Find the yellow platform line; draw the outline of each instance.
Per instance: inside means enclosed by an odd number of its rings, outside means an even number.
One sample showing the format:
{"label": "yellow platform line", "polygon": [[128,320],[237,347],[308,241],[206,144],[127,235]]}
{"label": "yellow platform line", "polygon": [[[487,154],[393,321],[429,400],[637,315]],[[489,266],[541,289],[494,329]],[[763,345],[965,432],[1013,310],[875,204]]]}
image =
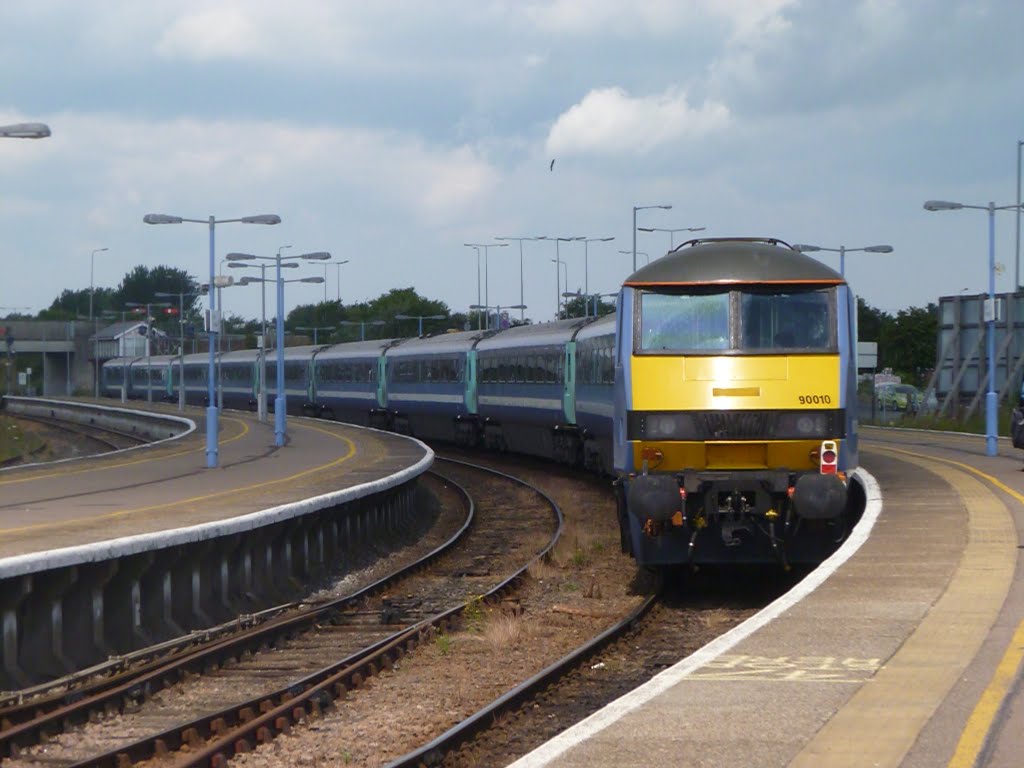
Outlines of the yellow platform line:
{"label": "yellow platform line", "polygon": [[947,480],[961,498],[968,512],[968,541],[951,581],[913,633],[873,677],[823,726],[790,765],[799,768],[825,768],[899,765],[921,731],[976,654],[998,617],[1012,581],[1017,557],[1017,538],[1012,516],[995,494],[968,472],[941,466],[960,463],[920,456],[897,449],[871,449],[898,455],[904,460]]}
{"label": "yellow platform line", "polygon": [[[28,472],[14,475],[8,478],[0,479],[0,486],[13,485],[55,477],[63,477],[110,470],[157,461],[165,461],[171,458],[192,453],[205,453],[206,445],[166,453],[140,453],[134,450],[123,458],[107,462],[99,463],[89,460],[111,458],[116,452],[81,457],[81,468],[71,469],[67,468],[39,473]],[[231,436],[219,436],[218,445],[223,445],[242,439],[250,430],[250,426],[242,419],[222,416],[221,420],[226,423],[232,423],[239,427],[238,433]],[[145,451],[145,446],[140,446],[139,450]]]}
{"label": "yellow platform line", "polygon": [[93,522],[120,518],[125,516],[202,502],[225,496],[230,496],[283,484],[290,484],[305,477],[339,466],[353,457],[357,451],[355,442],[346,436],[313,427],[306,427],[324,433],[349,445],[345,454],[329,462],[309,468],[285,477],[188,498],[128,509],[114,511],[98,515],[6,529],[0,530],[0,540],[12,538],[18,534]]}

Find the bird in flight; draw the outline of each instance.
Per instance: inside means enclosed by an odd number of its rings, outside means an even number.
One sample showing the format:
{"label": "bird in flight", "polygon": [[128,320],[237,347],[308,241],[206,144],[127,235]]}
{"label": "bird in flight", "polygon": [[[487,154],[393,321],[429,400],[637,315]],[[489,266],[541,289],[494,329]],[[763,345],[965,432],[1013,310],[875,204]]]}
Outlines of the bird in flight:
{"label": "bird in flight", "polygon": [[553,171],[553,170],[555,163],[555,159],[552,159],[549,166],[549,171]]}

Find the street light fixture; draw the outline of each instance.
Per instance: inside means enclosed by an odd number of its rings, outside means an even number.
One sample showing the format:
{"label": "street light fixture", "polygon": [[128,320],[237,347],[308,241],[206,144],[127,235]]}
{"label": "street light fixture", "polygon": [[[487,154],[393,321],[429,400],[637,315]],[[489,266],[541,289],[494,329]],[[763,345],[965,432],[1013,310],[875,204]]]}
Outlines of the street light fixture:
{"label": "street light fixture", "polygon": [[[286,395],[284,387],[284,282],[320,283],[325,282],[323,277],[310,277],[284,281],[281,274],[283,260],[294,259],[328,261],[332,255],[328,252],[322,251],[282,257],[281,251],[292,246],[286,245],[279,248],[276,255],[272,257],[241,253],[228,253],[228,258],[236,262],[242,260],[249,261],[253,260],[274,261],[276,268],[277,307],[276,328],[277,345],[276,362],[275,435],[275,445],[279,447],[285,445],[286,431]],[[262,366],[260,378],[260,396],[265,400],[265,387],[263,383],[265,376],[265,366]],[[245,284],[256,282],[256,278],[249,278]]]}
{"label": "street light fixture", "polygon": [[[524,279],[523,256],[523,241],[533,241],[544,238],[532,237],[494,237],[499,241],[519,241],[520,269],[520,292],[521,318],[521,322],[524,321]],[[478,302],[480,300],[478,295]]]}
{"label": "street light fixture", "polygon": [[0,137],[9,138],[37,139],[49,137],[51,133],[49,126],[43,123],[19,123],[4,126],[0,126]]}
{"label": "street light fixture", "polygon": [[561,275],[560,264],[564,269],[566,278],[565,279],[566,287],[568,287],[567,268],[567,263],[559,258],[550,260],[556,264],[556,288],[557,292],[556,315],[555,320],[560,319],[562,302],[560,298],[564,295],[561,289],[561,285],[560,281]]}
{"label": "street light fixture", "polygon": [[365,341],[365,328],[367,325],[378,326],[386,325],[386,321],[381,320],[357,321],[341,320],[338,324],[345,326],[360,326],[360,341]]}
{"label": "street light fixture", "polygon": [[295,326],[293,330],[302,331],[312,331],[313,335],[313,344],[314,346],[318,345],[318,331],[322,330],[331,331],[335,330],[335,326]]}
{"label": "street light fixture", "polygon": [[424,316],[420,315],[415,315],[397,314],[394,316],[396,320],[418,320],[418,336],[423,336],[423,320],[440,320],[447,319],[449,315],[441,314],[437,314]]}
{"label": "street light fixture", "polygon": [[[349,263],[348,259],[342,261],[332,262],[329,264],[337,267],[336,275],[337,279],[337,301],[340,305],[340,267],[345,264]],[[325,263],[325,282],[326,278],[327,266]],[[326,301],[326,292],[327,288],[325,283],[325,303]]]}
{"label": "street light fixture", "polygon": [[107,247],[91,250],[90,265],[90,287],[89,320],[93,330],[94,377],[94,397],[99,398],[99,379],[98,342],[96,336],[98,332],[97,326],[94,315],[94,260],[96,253],[109,251]]}
{"label": "street light fixture", "polygon": [[633,219],[632,230],[633,248],[632,246],[633,260],[633,271],[636,272],[636,256],[637,252],[636,245],[637,217],[637,212],[640,210],[654,209],[671,210],[672,206],[669,204],[663,204],[659,205],[633,206],[632,211]]}
{"label": "street light fixture", "polygon": [[[280,223],[281,217],[275,214],[265,214],[229,219],[218,220],[212,215],[205,220],[153,213],[144,215],[143,220],[145,224],[179,224],[185,222],[207,224],[209,231],[209,281],[210,329],[213,334],[219,334],[220,326],[218,313],[221,307],[215,305],[215,253],[214,249],[215,237],[215,225],[219,223],[236,223],[275,225]],[[215,400],[215,351],[214,338],[209,338],[208,386],[208,402],[206,424],[206,445],[207,467],[214,468],[218,466],[218,421],[219,413]]]}
{"label": "street light fixture", "polygon": [[628,255],[633,254],[634,266],[634,272],[635,270],[636,256],[641,255],[645,257],[645,267],[649,262],[650,260],[648,252],[640,251],[619,250],[618,252],[621,254]]}
{"label": "street light fixture", "polygon": [[837,248],[820,247],[820,246],[805,244],[796,244],[792,247],[798,251],[803,253],[818,252],[835,252],[840,254],[840,274],[845,277],[845,254],[851,252],[889,253],[893,252],[893,247],[889,245],[875,245],[858,248],[848,248],[844,246]]}
{"label": "street light fixture", "polygon": [[986,455],[991,456],[998,455],[998,396],[995,390],[996,367],[995,362],[995,317],[996,313],[995,298],[995,219],[994,215],[997,210],[1020,210],[1021,204],[1002,206],[996,206],[994,202],[990,202],[986,205],[972,205],[955,202],[936,200],[931,200],[924,203],[925,211],[935,211],[958,210],[966,208],[988,211],[989,224],[988,228],[989,242],[988,254],[989,296],[984,309],[987,330],[988,386],[986,397]]}
{"label": "street light fixture", "polygon": [[706,230],[706,227],[665,228],[651,227],[639,227],[639,231],[652,232],[666,232],[670,233],[670,250],[675,249],[674,240],[674,234],[677,232],[694,232]]}
{"label": "street light fixture", "polygon": [[525,310],[527,307],[521,304],[515,305],[495,305],[493,306],[487,305],[474,304],[469,306],[469,309],[474,310],[478,312],[482,311],[487,315],[491,309],[495,310],[496,322],[500,325],[501,319],[500,317],[502,309],[518,309],[521,311]]}

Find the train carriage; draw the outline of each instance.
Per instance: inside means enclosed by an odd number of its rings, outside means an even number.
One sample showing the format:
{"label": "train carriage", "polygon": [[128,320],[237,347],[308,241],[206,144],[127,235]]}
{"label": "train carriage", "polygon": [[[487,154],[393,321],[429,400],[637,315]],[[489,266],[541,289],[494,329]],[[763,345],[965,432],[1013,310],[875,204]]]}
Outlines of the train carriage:
{"label": "train carriage", "polygon": [[617,341],[614,437],[615,467],[620,479],[620,518],[639,562],[651,565],[706,561],[820,561],[846,533],[846,471],[857,465],[854,421],[855,379],[850,371],[855,362],[854,296],[839,273],[777,240],[693,240],[627,278],[620,299],[621,326]]}
{"label": "train carriage", "polygon": [[613,466],[612,447],[612,423],[614,408],[616,314],[605,316],[581,328],[575,338],[576,382],[575,409],[577,426],[582,443],[584,465],[587,469],[610,475]]}
{"label": "train carriage", "polygon": [[382,339],[337,344],[318,351],[313,360],[313,374],[310,403],[306,410],[313,415],[364,426],[370,426],[372,413],[384,411],[387,405],[385,389],[386,374],[384,353],[391,347],[401,342],[401,339]]}
{"label": "train carriage", "polygon": [[119,357],[105,361],[101,369],[100,394],[105,397],[121,399],[123,394],[126,400],[135,398],[131,391],[131,365],[141,358],[131,357]]}
{"label": "train carriage", "polygon": [[581,444],[576,427],[575,372],[575,334],[590,320],[578,318],[536,325],[515,326],[480,341],[476,346],[479,414],[482,421],[484,444],[489,448],[543,456],[574,465],[582,462]]}
{"label": "train carriage", "polygon": [[259,349],[247,349],[222,353],[217,357],[216,368],[219,389],[222,393],[223,407],[241,410],[255,410],[257,406],[259,367]]}
{"label": "train carriage", "polygon": [[373,426],[390,429],[425,439],[437,439],[471,445],[476,443],[478,431],[475,345],[492,331],[465,331],[438,334],[407,340],[386,350],[385,408],[373,414]]}
{"label": "train carriage", "polygon": [[[316,352],[324,348],[324,345],[306,345],[283,348],[284,374],[284,395],[286,399],[286,413],[296,415],[302,415],[308,402],[312,400],[313,359]],[[266,355],[265,368],[268,409],[272,413],[276,407],[275,401],[278,395],[277,372],[277,355],[275,350]]]}

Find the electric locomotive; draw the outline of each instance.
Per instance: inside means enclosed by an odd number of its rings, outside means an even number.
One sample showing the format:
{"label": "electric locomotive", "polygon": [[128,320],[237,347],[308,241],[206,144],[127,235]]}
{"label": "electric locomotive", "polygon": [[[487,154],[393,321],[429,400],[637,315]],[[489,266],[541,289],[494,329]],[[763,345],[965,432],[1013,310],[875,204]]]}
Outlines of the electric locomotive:
{"label": "electric locomotive", "polygon": [[650,566],[707,562],[820,562],[844,538],[848,521],[846,472],[857,466],[856,421],[856,301],[840,274],[776,239],[704,239],[687,242],[628,277],[619,295],[613,440],[620,526],[639,564]]}

